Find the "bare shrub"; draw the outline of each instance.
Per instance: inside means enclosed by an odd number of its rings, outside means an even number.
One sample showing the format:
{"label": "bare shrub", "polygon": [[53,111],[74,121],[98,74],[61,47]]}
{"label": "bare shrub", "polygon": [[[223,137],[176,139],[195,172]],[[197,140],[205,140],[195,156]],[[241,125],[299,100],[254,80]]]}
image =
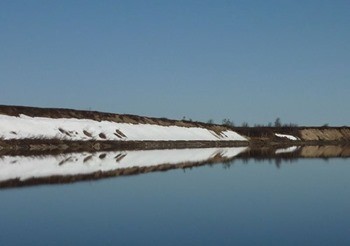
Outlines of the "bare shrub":
{"label": "bare shrub", "polygon": [[232,127],[234,127],[234,123],[229,119],[228,118],[224,118],[222,121],[222,125]]}
{"label": "bare shrub", "polygon": [[83,130],[84,135],[89,136],[87,137],[92,137],[92,134],[85,130]]}
{"label": "bare shrub", "polygon": [[123,132],[118,129],[116,129],[116,133],[121,136],[123,137],[127,137],[126,136]]}

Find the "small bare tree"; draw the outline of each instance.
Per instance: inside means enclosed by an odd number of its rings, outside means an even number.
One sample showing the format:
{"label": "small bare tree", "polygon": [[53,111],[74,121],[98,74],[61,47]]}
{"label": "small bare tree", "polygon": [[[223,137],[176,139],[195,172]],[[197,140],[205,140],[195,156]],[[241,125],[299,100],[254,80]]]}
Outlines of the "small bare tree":
{"label": "small bare tree", "polygon": [[207,122],[207,124],[214,124],[214,120],[213,119],[209,119]]}
{"label": "small bare tree", "polygon": [[280,118],[278,118],[280,117],[276,118],[274,125],[276,127],[281,127],[282,125]]}
{"label": "small bare tree", "polygon": [[233,127],[234,125],[234,123],[229,119],[226,118],[222,120],[222,125],[227,126]]}
{"label": "small bare tree", "polygon": [[249,124],[247,122],[243,122],[242,125],[242,127],[249,127]]}

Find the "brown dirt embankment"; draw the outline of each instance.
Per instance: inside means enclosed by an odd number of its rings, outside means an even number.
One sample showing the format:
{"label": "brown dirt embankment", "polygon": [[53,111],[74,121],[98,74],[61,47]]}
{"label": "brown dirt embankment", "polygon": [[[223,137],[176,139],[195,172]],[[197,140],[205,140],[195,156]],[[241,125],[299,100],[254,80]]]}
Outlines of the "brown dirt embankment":
{"label": "brown dirt embankment", "polygon": [[300,132],[300,137],[302,140],[309,141],[350,141],[350,129],[345,127],[343,128],[311,128],[301,129]]}
{"label": "brown dirt embankment", "polygon": [[[277,144],[289,142],[293,142],[296,144],[317,144],[328,143],[332,142],[333,144],[338,143],[350,143],[350,127],[344,126],[342,127],[237,127],[233,128],[236,132],[244,136],[246,136],[250,139],[252,143],[259,144]],[[289,141],[285,138],[280,138],[275,135],[276,133],[283,134],[291,135],[299,138],[301,140],[295,141]]]}

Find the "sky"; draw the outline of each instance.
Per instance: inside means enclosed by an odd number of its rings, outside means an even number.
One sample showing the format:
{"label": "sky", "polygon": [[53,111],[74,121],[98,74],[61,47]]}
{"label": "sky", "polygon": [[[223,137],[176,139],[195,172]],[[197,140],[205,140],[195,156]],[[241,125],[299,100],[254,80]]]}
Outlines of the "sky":
{"label": "sky", "polygon": [[220,124],[223,118],[229,118],[237,125],[247,122],[251,125],[273,123],[278,116],[283,123],[296,123],[300,125],[350,125],[350,1],[324,0],[306,1],[205,1],[131,1],[71,1],[33,1],[0,0],[0,104],[68,108],[181,119],[185,117],[192,120],[205,121],[211,119]]}

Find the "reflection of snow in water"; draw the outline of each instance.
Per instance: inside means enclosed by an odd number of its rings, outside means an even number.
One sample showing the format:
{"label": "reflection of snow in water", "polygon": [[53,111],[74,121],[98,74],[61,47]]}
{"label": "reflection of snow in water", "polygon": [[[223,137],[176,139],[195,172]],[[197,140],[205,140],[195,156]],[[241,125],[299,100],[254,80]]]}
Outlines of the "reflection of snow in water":
{"label": "reflection of snow in water", "polygon": [[276,150],[275,154],[287,153],[291,153],[294,152],[300,148],[299,146],[293,146],[291,147],[279,149]]}
{"label": "reflection of snow in water", "polygon": [[212,148],[190,149],[154,150],[132,151],[101,152],[89,153],[88,152],[63,154],[54,156],[2,156],[0,159],[0,181],[15,179],[25,180],[31,178],[41,178],[55,176],[76,175],[93,173],[99,171],[103,172],[132,167],[144,167],[155,166],[163,164],[170,164],[174,165],[186,162],[191,163],[206,161],[216,156],[220,156],[227,159],[232,158],[247,149],[247,147],[239,147],[237,148]]}
{"label": "reflection of snow in water", "polygon": [[275,136],[282,138],[286,138],[290,140],[295,140],[293,141],[297,140],[301,140],[299,138],[291,135],[281,134],[275,133]]}

